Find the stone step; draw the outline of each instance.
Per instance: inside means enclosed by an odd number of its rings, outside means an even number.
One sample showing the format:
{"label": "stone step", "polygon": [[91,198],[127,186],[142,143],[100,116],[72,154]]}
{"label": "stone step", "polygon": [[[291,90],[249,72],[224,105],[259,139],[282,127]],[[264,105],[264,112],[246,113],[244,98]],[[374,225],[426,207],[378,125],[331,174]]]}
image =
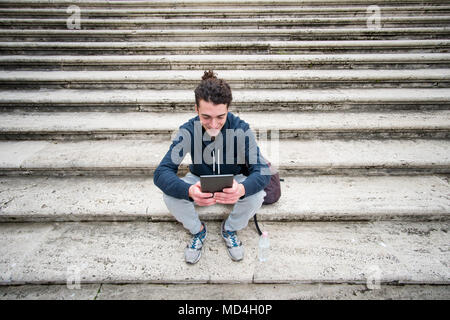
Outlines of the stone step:
{"label": "stone step", "polygon": [[[219,0],[197,0],[179,1],[169,0],[147,1],[111,1],[107,2],[100,0],[92,1],[88,0],[82,2],[84,8],[143,8],[175,8],[184,7],[195,8],[205,8],[214,7],[218,8],[233,7],[277,7],[284,6],[288,7],[309,6],[313,6],[317,7],[324,6],[345,6],[364,5],[369,6],[374,3],[369,0],[298,0],[247,0],[243,1],[239,0],[231,0],[227,1]],[[47,0],[4,0],[0,3],[0,7],[23,7],[32,8],[37,7],[66,8],[75,2],[71,0],[54,0],[50,2]],[[398,6],[423,5],[424,0],[399,0],[394,3]],[[447,0],[434,0],[426,2],[435,6],[448,4]],[[392,5],[392,0],[378,0],[377,5]]]}
{"label": "stone step", "polygon": [[107,39],[112,42],[147,41],[169,41],[174,42],[190,40],[211,42],[218,41],[270,41],[333,40],[383,40],[394,39],[399,40],[426,39],[448,39],[450,32],[450,27],[423,27],[370,29],[365,26],[357,28],[307,28],[285,29],[227,29],[193,30],[184,29],[170,30],[145,30],[141,29],[117,30],[48,30],[42,29],[24,30],[4,29],[0,30],[0,41],[4,42],[11,41],[31,41],[35,42],[46,41],[68,42],[75,41],[103,41]]}
{"label": "stone step", "polygon": [[[448,69],[389,70],[286,70],[281,73],[276,70],[215,70],[220,77],[226,79],[230,86],[235,89],[288,89],[345,88],[432,88],[437,87],[446,88],[450,86],[450,63]],[[182,70],[176,71],[125,71],[5,71],[0,74],[0,88],[7,89],[36,89],[53,88],[76,89],[149,89],[156,90],[189,89],[197,87],[202,75],[201,71]]]}
{"label": "stone step", "polygon": [[65,55],[27,56],[19,55],[0,56],[0,68],[4,70],[131,70],[204,70],[208,69],[227,70],[267,70],[274,69],[278,70],[295,69],[373,69],[435,69],[448,67],[450,63],[450,53],[399,53],[397,54],[334,54],[276,55],[272,54],[262,55],[115,55],[81,56]]}
{"label": "stone step", "polygon": [[[367,27],[369,17],[353,17],[316,17],[308,18],[304,17],[298,18],[287,17],[279,18],[223,18],[196,18],[192,19],[180,18],[167,19],[153,18],[115,19],[117,18],[99,19],[90,19],[80,18],[79,22],[80,26],[83,30],[100,30],[104,29],[113,30],[132,29],[136,30],[143,29],[147,30],[160,29],[166,30],[179,29],[193,30],[200,29],[240,29],[244,28],[259,29],[273,29],[277,28],[292,29],[309,27],[346,28],[350,28]],[[448,15],[404,16],[397,16],[389,16],[383,15],[378,27],[383,28],[437,27],[439,26],[444,27],[450,25],[450,18]],[[34,28],[54,30],[55,29],[67,29],[67,16],[61,19],[49,18],[42,19],[30,18],[0,18],[0,27],[11,29],[29,29]]]}
{"label": "stone step", "polygon": [[[146,17],[171,19],[172,18],[242,18],[265,17],[275,17],[280,18],[284,17],[295,18],[314,18],[323,16],[330,17],[348,16],[359,17],[366,17],[370,15],[370,10],[368,13],[368,6],[327,6],[329,7],[317,6],[260,7],[218,8],[189,8],[177,7],[168,9],[158,8],[120,9],[122,8],[96,9],[87,8],[83,5],[80,13],[82,18],[97,19],[101,18]],[[446,5],[427,5],[417,4],[415,5],[401,6],[383,5],[380,9],[381,15],[405,15],[412,16],[435,15],[450,14],[450,6]],[[9,18],[14,17],[20,18],[24,17],[43,18],[54,17],[52,18],[62,17],[66,18],[71,15],[67,13],[67,8],[0,8],[0,16]]]}
{"label": "stone step", "polygon": [[[380,139],[409,138],[429,138],[446,139],[450,138],[450,110],[437,111],[371,112],[312,112],[290,113],[287,118],[285,112],[260,113],[256,112],[233,112],[237,115],[248,122],[255,133],[257,137],[270,137],[276,133],[280,139],[294,138],[299,139],[353,139],[376,138]],[[148,112],[111,113],[91,112],[32,112],[28,113],[0,113],[0,140],[50,140],[143,139],[157,137],[168,137],[178,129],[179,125],[195,115],[194,113],[172,113],[168,114]]]}
{"label": "stone step", "polygon": [[[425,139],[411,140],[296,140],[274,138],[269,140],[259,140],[261,151],[283,175],[315,175],[319,174],[356,175],[387,175],[450,174],[450,141]],[[33,175],[42,176],[91,175],[152,175],[160,161],[169,149],[170,138],[148,140],[67,141],[61,142],[53,141],[0,141],[0,175],[18,176]],[[186,156],[179,169],[180,174],[187,172],[191,157]]]}
{"label": "stone step", "polygon": [[245,247],[245,259],[237,264],[231,261],[219,233],[220,222],[208,223],[208,238],[204,245],[202,259],[194,266],[185,263],[183,251],[191,237],[180,224],[136,222],[132,223],[98,223],[0,224],[0,285],[36,284],[65,284],[74,285],[102,283],[119,284],[157,283],[162,284],[180,283],[227,284],[235,283],[368,284],[373,288],[388,284],[437,285],[449,285],[448,222],[349,222],[345,223],[325,222],[303,222],[265,223],[263,228],[269,232],[271,244],[271,255],[266,263],[260,263],[257,259],[257,248],[258,238],[255,228],[249,227],[239,232],[239,236]]}
{"label": "stone step", "polygon": [[237,41],[229,42],[225,41],[217,42],[187,42],[183,41],[171,42],[100,42],[50,42],[28,41],[0,42],[0,54],[25,54],[42,55],[69,54],[73,55],[88,54],[95,55],[124,54],[173,54],[177,55],[196,54],[272,54],[351,53],[390,53],[394,52],[423,53],[448,53],[450,46],[450,40],[435,40],[426,39],[422,40],[368,40],[338,41]]}
{"label": "stone step", "polygon": [[[98,90],[91,84],[88,90],[49,89],[49,85],[61,86],[68,82],[87,83],[98,76],[98,84],[108,81],[123,83],[153,81],[174,83],[175,73],[133,72],[131,81],[121,72],[88,72],[87,78],[76,72],[22,73],[2,72],[0,76],[7,85],[48,86],[42,90],[1,90],[0,109],[4,111],[40,111],[35,113],[0,113],[3,138],[24,138],[28,141],[0,141],[0,285],[7,290],[20,284],[68,286],[72,281],[96,289],[96,299],[104,285],[107,299],[115,294],[129,297],[134,288],[116,287],[122,284],[143,286],[148,293],[149,286],[182,286],[167,294],[174,299],[176,291],[215,286],[215,293],[205,292],[206,298],[229,289],[249,298],[248,289],[275,293],[272,287],[286,285],[279,292],[326,286],[325,298],[360,287],[395,288],[406,283],[407,297],[424,294],[447,297],[449,281],[448,231],[450,207],[449,177],[450,171],[449,110],[450,93],[447,89],[239,90],[240,78],[232,78],[235,98],[232,108],[254,111],[241,117],[252,117],[252,127],[263,133],[273,128],[280,129],[282,140],[276,140],[260,141],[263,153],[281,170],[283,201],[262,208],[259,213],[262,229],[270,232],[272,253],[269,263],[257,262],[257,234],[252,221],[239,235],[246,249],[243,271],[230,261],[219,235],[219,224],[228,214],[232,206],[216,206],[199,209],[201,219],[207,221],[208,236],[202,260],[195,266],[185,265],[183,251],[191,236],[171,216],[164,204],[161,191],[153,185],[152,172],[168,148],[171,134],[183,118],[192,118],[194,73],[182,71],[183,77],[176,89],[184,86],[190,90],[170,90],[144,85],[148,90]],[[287,53],[325,53],[448,52],[450,28],[437,28],[438,20],[426,22],[427,17],[445,14],[440,11],[392,19],[398,22],[409,20],[436,28],[418,28],[422,24],[409,23],[407,28],[366,29],[367,9],[350,19],[338,16],[342,11],[321,20],[303,15],[282,20],[251,16],[232,20],[238,16],[221,17],[231,26],[244,29],[196,30],[0,30],[0,41],[16,41],[0,45],[0,54],[53,54],[94,55],[128,54],[135,66],[135,54],[279,54],[282,59],[288,58]],[[241,8],[297,8],[301,5],[314,6],[317,11],[330,6],[373,5],[367,0],[275,1],[271,0],[109,1],[5,1],[0,7],[59,8],[64,12],[69,5],[80,4],[83,19],[85,9],[119,9],[208,8],[210,12]],[[447,80],[448,61],[433,64],[433,71],[420,60],[408,64],[413,70],[397,71],[391,66],[372,75],[372,81],[394,74],[397,88],[404,81]],[[142,20],[142,16],[134,20],[103,20],[103,27],[112,21],[127,28],[197,27],[195,19]],[[330,75],[327,69],[338,69],[328,62],[330,67],[323,67],[321,80],[362,83],[369,73],[345,69]],[[341,29],[286,29],[276,20],[307,24],[320,21],[328,26],[338,22]],[[424,4],[421,0],[396,1],[397,17],[413,4]],[[295,82],[300,71],[279,72],[271,61],[268,68],[286,76],[284,82]],[[127,113],[59,113],[59,111],[152,111]],[[265,73],[253,70],[247,81],[263,81]],[[310,112],[286,114],[287,110],[342,110],[347,112]],[[107,139],[75,141],[33,141],[29,139],[64,139]],[[250,30],[254,22],[269,24],[268,29]],[[21,27],[15,20],[2,19],[8,28]],[[225,28],[214,25],[210,15],[202,26],[209,28]],[[316,41],[324,39],[364,39],[368,41]],[[82,20],[83,27],[94,28],[95,20]],[[62,43],[25,43],[38,39],[57,41]],[[364,114],[350,111],[384,110],[389,112]],[[309,71],[302,72],[304,82],[314,80]],[[392,112],[392,110],[435,110],[431,112]],[[191,114],[155,113],[174,109]],[[354,22],[361,24],[359,29],[343,27]],[[381,6],[383,24],[389,15]],[[203,61],[199,57],[196,68],[203,69]],[[381,0],[376,5],[392,4],[389,0]],[[184,161],[179,174],[185,173],[187,168]],[[448,3],[438,0],[429,2],[434,5]],[[65,18],[58,21],[65,28]]]}
{"label": "stone step", "polygon": [[[378,288],[370,284],[333,284],[329,283],[309,284],[259,284],[255,283],[235,284],[169,284],[165,285],[157,284],[88,284],[72,285],[30,285],[0,286],[0,300],[7,300],[192,300],[192,292],[196,292],[195,298],[200,300],[343,300],[447,300],[449,295],[448,285],[390,285],[384,284]],[[179,307],[185,307],[181,302]]]}
{"label": "stone step", "polygon": [[[233,90],[233,110],[246,111],[322,111],[355,110],[360,111],[393,110],[447,110],[450,99],[450,90],[445,88],[427,89],[409,89],[387,88],[377,89],[372,88],[368,89],[349,89],[341,90],[337,89],[295,90],[282,89],[276,90]],[[102,90],[49,89],[45,90],[6,90],[0,91],[0,111],[6,111],[10,110],[57,111],[151,111],[163,112],[176,110],[177,112],[186,111],[192,112],[195,104],[193,90]]]}
{"label": "stone step", "polygon": [[[281,175],[281,199],[275,204],[262,206],[258,213],[258,220],[262,226],[269,221],[327,221],[331,222],[362,221],[448,221],[450,216],[450,188],[448,176],[379,176],[363,177],[323,176],[297,177]],[[162,191],[154,185],[152,177],[147,176],[133,177],[129,176],[115,177],[97,176],[99,177],[0,177],[0,222],[68,222],[93,221],[134,222],[141,221],[154,222],[175,221],[164,203]],[[195,207],[202,221],[222,221],[232,210],[232,205],[216,205],[207,207]],[[248,225],[254,229],[253,220]]]}

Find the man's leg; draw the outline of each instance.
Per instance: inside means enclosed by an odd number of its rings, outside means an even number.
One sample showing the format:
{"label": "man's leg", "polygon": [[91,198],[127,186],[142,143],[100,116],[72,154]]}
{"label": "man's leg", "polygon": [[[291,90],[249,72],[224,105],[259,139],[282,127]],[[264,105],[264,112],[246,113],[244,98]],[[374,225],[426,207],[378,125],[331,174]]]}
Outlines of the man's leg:
{"label": "man's leg", "polygon": [[[183,226],[193,234],[197,234],[200,230],[202,225],[197,212],[195,211],[194,202],[188,201],[189,200],[175,198],[164,194],[163,197],[165,203],[167,207],[176,220],[183,224]],[[191,173],[187,173],[185,177],[181,178],[183,180],[188,183],[193,184],[197,183],[200,179],[199,177]]]}
{"label": "man's leg", "polygon": [[[251,196],[239,200],[234,206],[232,211],[228,217],[227,220],[222,222],[221,233],[227,247],[228,253],[233,261],[239,261],[243,259],[244,255],[244,250],[241,241],[238,239],[236,231],[243,229],[248,225],[248,221],[254,216],[262,204],[266,194],[264,190],[261,191]],[[243,175],[236,175],[235,179],[239,184],[247,178]]]}
{"label": "man's leg", "polygon": [[[185,249],[185,260],[187,263],[194,264],[198,262],[201,257],[203,244],[206,238],[207,234],[206,226],[200,221],[197,213],[194,207],[194,203],[188,200],[175,198],[164,194],[163,198],[169,210],[176,220],[182,223],[184,227],[190,231],[193,235],[192,240]],[[181,179],[188,183],[193,184],[197,183],[200,178],[190,173],[189,173]]]}
{"label": "man's leg", "polygon": [[[230,231],[236,231],[244,229],[248,224],[249,221],[256,213],[261,207],[264,200],[266,194],[264,190],[263,190],[251,196],[241,199],[234,205],[233,209],[228,218],[225,222],[224,229]],[[235,176],[235,180],[239,183],[243,182],[246,178],[243,174]]]}

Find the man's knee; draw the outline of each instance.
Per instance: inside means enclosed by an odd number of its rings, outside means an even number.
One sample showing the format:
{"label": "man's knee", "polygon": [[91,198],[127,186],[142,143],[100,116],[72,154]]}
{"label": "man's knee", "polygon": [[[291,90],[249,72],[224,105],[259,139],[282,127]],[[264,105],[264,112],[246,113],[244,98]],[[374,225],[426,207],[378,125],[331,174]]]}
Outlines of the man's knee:
{"label": "man's knee", "polygon": [[250,204],[253,206],[257,207],[261,207],[264,201],[265,195],[266,197],[266,192],[263,190],[260,191],[250,196],[244,198],[239,201],[242,201]]}
{"label": "man's knee", "polygon": [[168,206],[174,201],[175,201],[176,198],[175,198],[164,193],[163,194],[163,199],[167,206]]}
{"label": "man's knee", "polygon": [[181,207],[191,206],[192,204],[191,202],[185,199],[176,198],[163,193],[163,199],[165,203],[169,210],[173,210],[174,209],[176,210],[180,208]]}

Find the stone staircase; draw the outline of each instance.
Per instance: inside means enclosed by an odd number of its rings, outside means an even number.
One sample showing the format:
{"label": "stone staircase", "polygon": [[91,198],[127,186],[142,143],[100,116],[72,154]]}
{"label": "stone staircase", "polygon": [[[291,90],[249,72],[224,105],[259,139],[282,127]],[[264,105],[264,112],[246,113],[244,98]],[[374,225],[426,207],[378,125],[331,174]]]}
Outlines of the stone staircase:
{"label": "stone staircase", "polygon": [[[0,299],[191,299],[193,289],[197,299],[450,299],[450,238],[448,234],[450,206],[450,7],[447,1],[379,0],[375,10],[367,0],[319,0],[291,1],[253,0],[125,1],[5,0],[0,2],[0,251]],[[239,234],[247,253],[242,263],[231,262],[219,234],[220,224],[232,207],[223,205],[198,209],[201,219],[207,222],[209,233],[203,258],[194,266],[184,263],[183,249],[191,236],[174,220],[163,203],[161,191],[153,185],[152,176],[179,125],[194,116],[194,90],[202,75],[210,67],[231,84],[234,99],[230,110],[251,124],[263,151],[280,171],[283,196],[278,203],[263,207],[258,214],[261,227],[270,233],[272,256],[266,264],[257,261],[258,236],[252,220]],[[75,4],[80,8],[80,29],[67,29],[68,7]],[[379,8],[379,25],[367,23]],[[187,160],[180,166],[180,174],[187,172]]]}

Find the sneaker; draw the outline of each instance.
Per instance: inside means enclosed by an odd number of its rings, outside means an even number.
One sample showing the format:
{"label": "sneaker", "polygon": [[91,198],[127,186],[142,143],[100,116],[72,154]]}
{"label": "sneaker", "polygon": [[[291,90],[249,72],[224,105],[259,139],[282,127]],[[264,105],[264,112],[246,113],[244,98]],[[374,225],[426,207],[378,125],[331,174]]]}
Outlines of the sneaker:
{"label": "sneaker", "polygon": [[194,264],[198,262],[201,257],[202,252],[202,248],[207,235],[206,225],[202,222],[204,229],[198,233],[194,235],[190,244],[186,247],[185,252],[185,259],[187,263]]}
{"label": "sneaker", "polygon": [[221,233],[227,247],[227,249],[228,253],[232,260],[237,261],[239,261],[243,259],[244,255],[244,251],[243,246],[241,242],[237,237],[236,231],[230,231],[224,230],[225,221],[223,221],[221,227]]}

